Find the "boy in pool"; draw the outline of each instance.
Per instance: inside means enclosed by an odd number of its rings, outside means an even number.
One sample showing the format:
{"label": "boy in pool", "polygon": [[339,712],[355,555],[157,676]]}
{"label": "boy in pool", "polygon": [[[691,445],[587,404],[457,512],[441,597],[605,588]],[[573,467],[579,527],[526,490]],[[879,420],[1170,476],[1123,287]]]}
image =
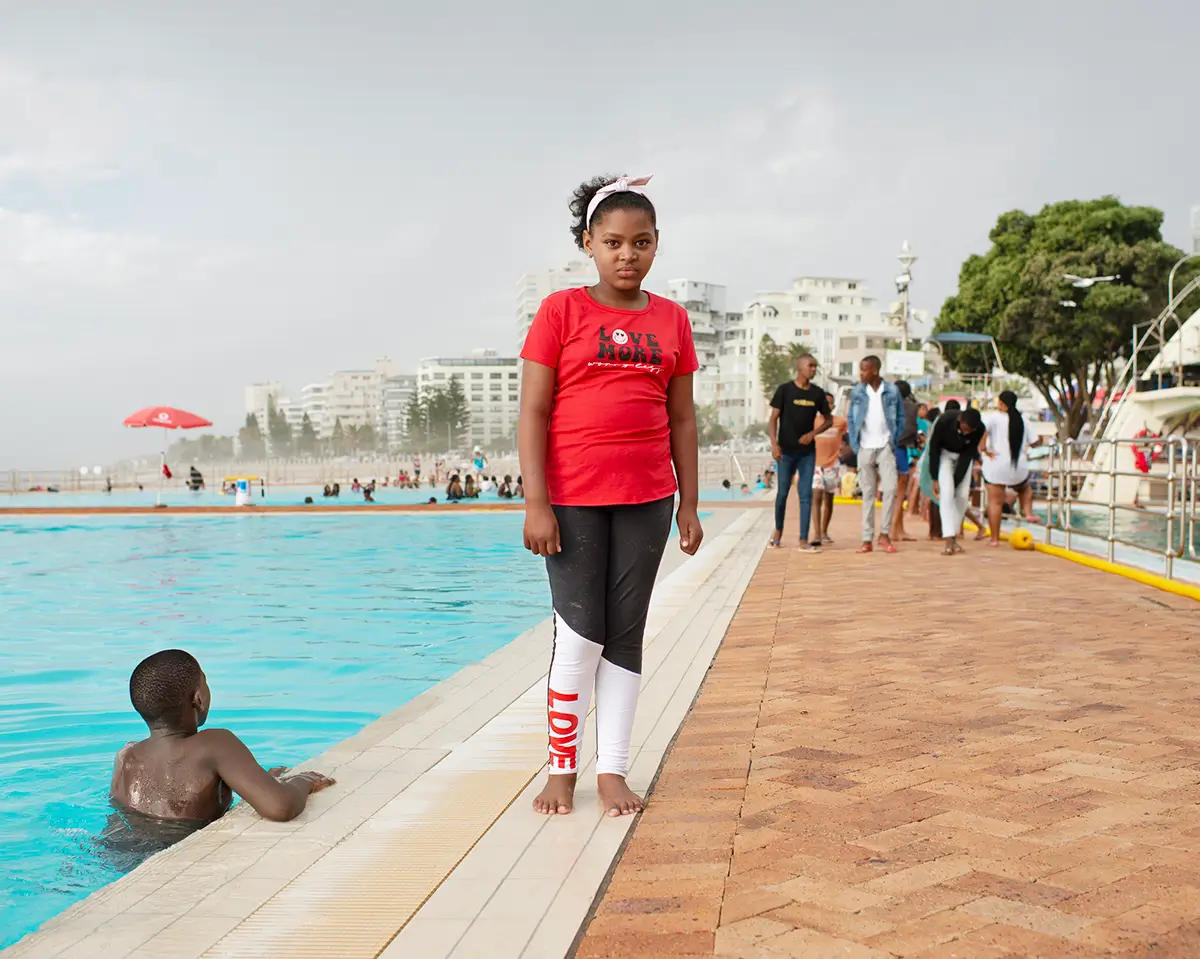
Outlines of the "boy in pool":
{"label": "boy in pool", "polygon": [[155,819],[209,823],[221,817],[228,809],[236,792],[266,820],[291,821],[304,810],[309,795],[334,784],[334,780],[312,771],[280,779],[285,769],[264,770],[237,736],[225,729],[202,730],[212,699],[205,675],[196,659],[183,650],[171,649],[153,654],[138,665],[130,678],[130,695],[133,706],[149,726],[149,738],[124,746],[116,756],[110,794],[118,805]]}

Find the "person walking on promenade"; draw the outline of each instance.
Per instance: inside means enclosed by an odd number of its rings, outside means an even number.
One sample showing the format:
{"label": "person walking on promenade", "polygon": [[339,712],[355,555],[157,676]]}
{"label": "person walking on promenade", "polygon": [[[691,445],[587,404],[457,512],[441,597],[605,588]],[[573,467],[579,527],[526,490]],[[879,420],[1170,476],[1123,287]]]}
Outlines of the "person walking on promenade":
{"label": "person walking on promenade", "polygon": [[[846,427],[845,417],[832,415],[833,426],[818,434],[814,442],[815,454],[815,465],[813,483],[813,519],[815,528],[812,541],[825,545],[833,542],[828,532],[832,517],[835,498],[840,491],[842,473],[840,459]],[[826,392],[826,399],[832,412],[834,408],[834,397]]]}
{"label": "person walking on promenade", "polygon": [[934,425],[930,432],[923,461],[927,463],[928,475],[931,485],[932,499],[937,501],[945,547],[942,555],[953,555],[963,551],[957,540],[962,528],[963,519],[968,512],[972,470],[984,432],[981,415],[975,408],[945,412]]}
{"label": "person walking on promenade", "polygon": [[554,639],[548,682],[549,777],[532,806],[542,814],[564,814],[572,811],[585,719],[594,688],[597,732],[596,772],[600,801],[610,817],[638,812],[644,803],[626,784],[633,720],[641,682],[642,644],[651,594],[675,513],[682,551],[694,555],[704,536],[698,516],[698,445],[692,382],[698,363],[687,312],[682,306],[641,289],[659,245],[656,212],[644,189],[650,178],[597,178],[579,186],[570,204],[575,242],[597,263],[597,284],[555,293],[543,300],[522,348],[523,378],[518,447],[526,501],[524,544],[534,554],[545,557],[553,605]]}
{"label": "person walking on promenade", "polygon": [[849,443],[857,455],[859,484],[862,491],[862,543],[857,552],[868,553],[872,551],[876,528],[875,505],[877,493],[882,493],[882,513],[879,540],[879,550],[889,553],[897,552],[891,540],[891,530],[896,506],[897,476],[896,452],[905,423],[903,406],[899,390],[880,376],[881,362],[878,356],[870,355],[862,360],[859,367],[860,381],[851,392],[848,416]]}
{"label": "person walking on promenade", "polygon": [[825,392],[811,384],[817,368],[816,359],[810,354],[804,354],[797,359],[795,380],[778,385],[771,402],[772,408],[768,427],[773,457],[778,464],[778,484],[775,505],[775,530],[769,545],[780,547],[788,497],[795,478],[800,506],[799,537],[801,547],[810,552],[820,548],[820,535],[809,541],[816,437],[832,424],[832,416]]}
{"label": "person walking on promenade", "polygon": [[908,499],[909,476],[914,455],[917,449],[918,425],[918,404],[907,381],[897,379],[894,384],[900,394],[904,415],[904,427],[899,437],[896,452],[897,476],[897,488],[896,505],[891,531],[891,538],[893,542],[915,541],[904,528],[905,506]]}
{"label": "person walking on promenade", "polygon": [[988,525],[991,536],[989,545],[996,548],[999,544],[1003,509],[1008,488],[1016,492],[1022,516],[1029,522],[1036,522],[1032,509],[1033,490],[1029,482],[1028,448],[1039,441],[1018,409],[1018,398],[1013,391],[1005,390],[998,396],[998,411],[983,415],[985,435],[981,445],[983,478],[987,488]]}

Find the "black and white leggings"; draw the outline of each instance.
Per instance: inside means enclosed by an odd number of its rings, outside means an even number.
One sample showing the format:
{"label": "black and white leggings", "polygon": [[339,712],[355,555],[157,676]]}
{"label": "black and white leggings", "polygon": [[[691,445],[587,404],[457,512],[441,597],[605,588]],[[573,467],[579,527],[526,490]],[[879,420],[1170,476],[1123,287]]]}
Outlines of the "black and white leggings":
{"label": "black and white leggings", "polygon": [[631,735],[641,678],[642,644],[652,590],[670,531],[674,496],[645,504],[602,507],[555,506],[562,551],[546,559],[553,603],[555,635],[548,685],[549,768],[550,774],[576,774],[585,718],[594,685],[596,702],[597,773],[627,776]]}

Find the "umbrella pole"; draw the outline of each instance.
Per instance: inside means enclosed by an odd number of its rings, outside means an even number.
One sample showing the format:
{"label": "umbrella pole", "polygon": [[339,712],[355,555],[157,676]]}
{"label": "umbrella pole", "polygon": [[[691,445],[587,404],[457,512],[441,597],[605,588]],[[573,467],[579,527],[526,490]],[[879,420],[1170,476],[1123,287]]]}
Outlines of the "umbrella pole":
{"label": "umbrella pole", "polygon": [[156,506],[161,508],[161,498],[165,477],[165,438],[166,434],[164,432],[164,448],[161,454],[159,476],[159,487],[157,495]]}

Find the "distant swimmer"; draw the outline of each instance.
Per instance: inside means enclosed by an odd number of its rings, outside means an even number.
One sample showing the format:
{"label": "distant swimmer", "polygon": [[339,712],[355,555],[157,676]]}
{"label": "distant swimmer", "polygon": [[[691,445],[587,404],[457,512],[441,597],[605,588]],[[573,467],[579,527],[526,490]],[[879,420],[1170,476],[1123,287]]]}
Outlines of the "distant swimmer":
{"label": "distant swimmer", "polygon": [[309,795],[334,784],[334,780],[313,771],[281,778],[284,767],[266,771],[237,736],[227,729],[200,730],[207,718],[212,696],[204,673],[196,659],[183,650],[171,649],[152,654],[135,668],[129,684],[131,703],[149,727],[149,738],[124,746],[116,756],[111,786],[112,801],[120,807],[157,820],[185,820],[202,825],[219,819],[230,807],[235,793],[251,805],[263,818],[275,821],[291,821],[304,810]]}

